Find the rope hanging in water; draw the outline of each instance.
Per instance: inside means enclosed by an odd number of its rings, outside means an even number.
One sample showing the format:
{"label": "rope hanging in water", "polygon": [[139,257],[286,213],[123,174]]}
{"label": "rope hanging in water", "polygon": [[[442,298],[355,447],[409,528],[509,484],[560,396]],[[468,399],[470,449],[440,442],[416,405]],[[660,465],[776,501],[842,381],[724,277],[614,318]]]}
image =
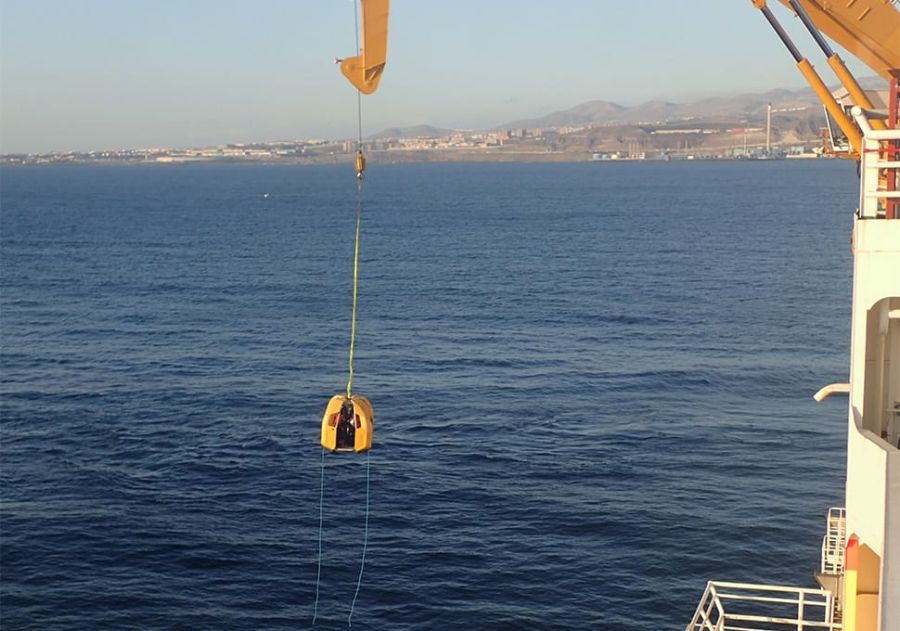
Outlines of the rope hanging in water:
{"label": "rope hanging in water", "polygon": [[352,626],[352,618],[354,609],[359,593],[364,570],[366,556],[368,535],[370,496],[370,451],[367,451],[366,464],[366,499],[365,522],[363,548],[359,574],[355,592],[348,618],[348,627]]}
{"label": "rope hanging in water", "polygon": [[317,567],[316,592],[312,624],[315,625],[319,600],[322,557],[323,511],[325,472],[325,449],[322,450],[320,469],[320,492],[319,513],[318,558]]}
{"label": "rope hanging in water", "polygon": [[[366,460],[366,489],[365,512],[363,546],[358,577],[347,621],[348,627],[352,627],[352,619],[361,586],[365,565],[367,549],[370,509],[370,469],[370,451],[367,451]],[[320,468],[320,486],[318,552],[318,557],[316,583],[316,592],[312,625],[316,624],[320,591],[321,573],[323,554],[324,495],[325,473],[325,449],[322,449],[322,456]]]}

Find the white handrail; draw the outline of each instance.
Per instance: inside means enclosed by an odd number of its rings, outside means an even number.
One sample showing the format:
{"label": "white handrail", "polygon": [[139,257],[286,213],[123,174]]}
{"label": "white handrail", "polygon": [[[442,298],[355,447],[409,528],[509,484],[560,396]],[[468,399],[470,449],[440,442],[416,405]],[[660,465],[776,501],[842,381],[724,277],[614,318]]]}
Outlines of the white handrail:
{"label": "white handrail", "polygon": [[[834,631],[842,626],[833,620],[833,595],[827,590],[785,586],[710,581],[690,623],[686,627],[685,631],[760,631],[761,629],[807,631],[814,629]],[[739,605],[738,610],[729,610],[729,606]],[[791,610],[796,607],[796,616],[791,616]],[[745,627],[743,623],[751,623],[756,626]],[[758,623],[766,623],[765,627],[758,626]],[[756,605],[752,611],[750,605]]]}
{"label": "white handrail", "polygon": [[884,217],[884,212],[896,199],[900,199],[900,191],[895,190],[900,168],[900,162],[896,158],[896,144],[900,139],[900,129],[873,130],[865,111],[857,106],[851,110],[857,124],[863,132],[863,141],[860,150],[860,185],[859,218],[864,219],[879,219]]}
{"label": "white handrail", "polygon": [[858,125],[863,132],[866,138],[877,141],[896,140],[900,140],[900,129],[896,129],[874,130],[871,126],[864,110],[858,106],[854,106],[850,111]]}

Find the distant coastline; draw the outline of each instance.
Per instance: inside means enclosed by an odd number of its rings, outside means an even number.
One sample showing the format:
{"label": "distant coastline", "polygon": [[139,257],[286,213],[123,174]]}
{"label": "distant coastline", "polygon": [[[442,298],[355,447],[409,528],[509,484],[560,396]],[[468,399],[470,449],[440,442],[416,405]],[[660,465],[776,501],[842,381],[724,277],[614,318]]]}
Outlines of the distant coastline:
{"label": "distant coastline", "polygon": [[[455,132],[439,137],[396,137],[366,139],[362,148],[373,162],[389,163],[454,162],[546,162],[718,160],[800,157],[818,157],[823,155],[821,138],[803,139],[791,135],[789,143],[784,142],[784,134],[779,134],[780,142],[766,143],[766,130],[759,128],[733,127],[728,124],[698,126],[692,127],[671,124],[631,126],[613,125],[557,129],[512,129],[499,132]],[[357,149],[356,141],[297,140],[246,144],[232,144],[182,149],[164,148],[30,154],[9,154],[0,156],[0,165],[116,164],[168,165],[210,163],[292,164],[296,165],[343,164],[351,161]]]}
{"label": "distant coastline", "polygon": [[[832,155],[809,152],[772,156],[719,156],[600,159],[587,158],[570,154],[551,153],[543,154],[508,153],[504,154],[437,152],[427,155],[416,155],[412,153],[384,155],[379,151],[368,155],[370,164],[451,163],[555,163],[559,164],[628,162],[695,161],[744,161],[798,159],[833,159]],[[289,159],[278,160],[258,159],[181,160],[168,162],[125,160],[97,160],[83,159],[63,160],[19,161],[0,157],[0,168],[6,167],[89,166],[107,165],[126,168],[132,166],[149,166],[163,168],[190,165],[278,165],[315,166],[352,164],[352,155],[341,158],[315,160]]]}
{"label": "distant coastline", "polygon": [[[828,125],[817,98],[808,90],[773,90],[763,93],[705,99],[691,103],[654,101],[630,108],[598,99],[538,118],[516,121],[488,130],[454,130],[424,125],[386,129],[364,139],[363,150],[377,162],[574,162],[618,160],[744,159],[809,156],[823,152],[823,129]],[[26,164],[146,164],[229,163],[328,164],[350,161],[357,148],[355,140],[294,139],[183,148],[164,147],[91,151],[56,151],[41,153],[11,153],[0,155],[0,165]]]}

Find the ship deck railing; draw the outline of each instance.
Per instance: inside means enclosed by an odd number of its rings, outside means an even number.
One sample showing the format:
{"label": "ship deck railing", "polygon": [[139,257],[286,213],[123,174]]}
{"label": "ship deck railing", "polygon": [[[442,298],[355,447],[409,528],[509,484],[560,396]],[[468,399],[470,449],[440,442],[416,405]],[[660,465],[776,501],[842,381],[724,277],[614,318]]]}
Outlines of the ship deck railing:
{"label": "ship deck railing", "polygon": [[690,623],[684,631],[793,631],[834,630],[841,629],[841,623],[834,621],[834,597],[829,590],[788,586],[710,581]]}
{"label": "ship deck railing", "polygon": [[855,106],[852,111],[857,124],[863,132],[863,145],[860,152],[860,172],[861,181],[859,215],[860,219],[897,219],[900,212],[900,129],[877,130],[872,128],[868,118],[872,113]]}

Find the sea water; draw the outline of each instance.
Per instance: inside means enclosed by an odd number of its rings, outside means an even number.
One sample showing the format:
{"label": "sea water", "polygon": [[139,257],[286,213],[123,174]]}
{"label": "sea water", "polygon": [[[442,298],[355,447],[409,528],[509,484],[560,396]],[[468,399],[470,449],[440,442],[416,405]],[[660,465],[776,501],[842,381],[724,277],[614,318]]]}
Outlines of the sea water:
{"label": "sea water", "polygon": [[[317,438],[326,400],[346,387],[356,186],[352,168],[244,165],[5,167],[0,174],[2,405],[0,409],[0,624],[7,629],[308,629],[320,576],[317,628],[346,628],[365,543],[367,465],[371,481],[366,558],[352,626],[365,629],[680,629],[689,620],[708,579],[813,585],[827,508],[843,503],[846,403],[839,397],[817,407],[810,395],[822,385],[847,378],[851,274],[850,231],[858,184],[853,165],[842,161],[388,165],[372,160],[364,188],[355,391],[372,399],[378,421],[371,455],[322,455]],[[321,574],[317,573],[322,498]]]}

